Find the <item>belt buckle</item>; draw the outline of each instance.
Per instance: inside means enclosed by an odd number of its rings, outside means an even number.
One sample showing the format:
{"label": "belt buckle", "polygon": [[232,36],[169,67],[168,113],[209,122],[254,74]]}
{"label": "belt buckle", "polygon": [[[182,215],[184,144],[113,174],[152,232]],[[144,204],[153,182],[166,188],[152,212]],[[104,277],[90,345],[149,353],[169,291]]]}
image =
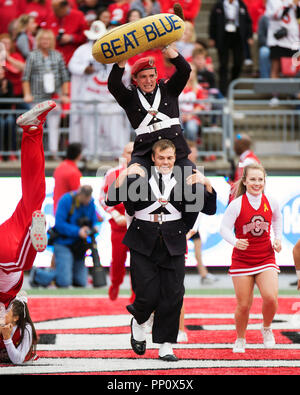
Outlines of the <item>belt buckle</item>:
{"label": "belt buckle", "polygon": [[157,222],[161,225],[163,222],[163,218],[164,214],[162,213],[158,214],[151,214],[153,217],[153,222]]}
{"label": "belt buckle", "polygon": [[156,215],[158,215],[158,221],[160,225],[163,223],[163,215],[165,214],[161,213]]}
{"label": "belt buckle", "polygon": [[161,129],[160,124],[160,122],[157,122],[151,125],[152,126],[154,131],[160,130]]}

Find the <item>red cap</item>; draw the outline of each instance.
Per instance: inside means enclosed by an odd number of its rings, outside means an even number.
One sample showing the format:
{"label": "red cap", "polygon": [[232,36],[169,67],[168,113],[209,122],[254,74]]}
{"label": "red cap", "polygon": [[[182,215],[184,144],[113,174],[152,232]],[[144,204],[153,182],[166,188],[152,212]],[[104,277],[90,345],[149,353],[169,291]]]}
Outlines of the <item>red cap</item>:
{"label": "red cap", "polygon": [[136,61],[132,67],[131,75],[137,75],[138,73],[139,72],[143,70],[154,69],[156,70],[154,58],[150,57],[145,57]]}

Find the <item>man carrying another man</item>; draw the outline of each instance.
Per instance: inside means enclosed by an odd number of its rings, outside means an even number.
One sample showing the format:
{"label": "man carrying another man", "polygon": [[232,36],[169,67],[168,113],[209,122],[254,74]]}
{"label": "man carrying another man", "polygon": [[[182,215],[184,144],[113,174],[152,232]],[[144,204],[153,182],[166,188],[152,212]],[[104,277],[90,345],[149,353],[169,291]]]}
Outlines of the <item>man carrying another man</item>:
{"label": "man carrying another man", "polygon": [[[131,344],[134,351],[141,356],[146,350],[144,324],[149,318],[152,312],[155,311],[152,331],[153,343],[160,343],[159,358],[166,361],[177,361],[177,357],[173,354],[172,343],[176,343],[179,326],[179,320],[184,294],[185,257],[186,249],[186,233],[192,228],[199,211],[187,210],[187,205],[195,203],[189,199],[193,194],[196,201],[196,194],[201,194],[201,211],[209,215],[216,214],[216,194],[207,178],[197,171],[185,179],[185,175],[178,166],[174,166],[176,159],[176,147],[170,140],[162,139],[154,144],[151,155],[154,166],[149,174],[137,163],[133,163],[119,175],[108,191],[106,203],[112,206],[123,201],[125,205],[130,201],[133,212],[133,218],[123,241],[130,249],[131,259],[130,267],[132,286],[136,296],[135,301],[126,308],[133,316],[131,323]],[[201,184],[202,189],[196,189],[196,184]]]}

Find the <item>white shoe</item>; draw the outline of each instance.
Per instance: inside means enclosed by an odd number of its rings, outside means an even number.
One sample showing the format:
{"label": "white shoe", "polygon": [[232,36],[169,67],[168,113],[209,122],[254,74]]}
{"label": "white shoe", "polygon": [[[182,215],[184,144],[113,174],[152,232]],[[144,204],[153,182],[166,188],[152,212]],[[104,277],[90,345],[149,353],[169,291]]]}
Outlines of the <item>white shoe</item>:
{"label": "white shoe", "polygon": [[210,285],[219,280],[217,277],[210,273],[206,273],[208,274],[206,276],[201,278],[201,284],[204,285]]}
{"label": "white shoe", "polygon": [[47,241],[46,224],[45,215],[39,210],[36,211],[32,213],[32,223],[30,231],[30,235],[32,244],[36,251],[41,252],[45,250],[47,246]]}
{"label": "white shoe", "polygon": [[244,64],[246,66],[252,66],[253,65],[253,61],[250,59],[245,59]]}
{"label": "white shoe", "polygon": [[174,355],[172,345],[171,343],[164,342],[166,343],[164,343],[160,345],[159,354],[159,359],[170,362],[173,362],[178,361],[178,358]]}
{"label": "white shoe", "polygon": [[233,347],[233,352],[236,353],[245,353],[246,341],[244,338],[238,338],[235,342],[235,343]]}
{"label": "white shoe", "polygon": [[181,343],[188,342],[188,337],[186,332],[179,330],[177,338],[177,343]]}
{"label": "white shoe", "polygon": [[56,103],[52,100],[48,100],[37,104],[30,110],[26,112],[18,117],[16,122],[18,126],[39,126],[39,125],[44,123],[46,119],[46,117],[49,111],[56,107]]}
{"label": "white shoe", "polygon": [[278,107],[280,103],[279,99],[276,97],[272,97],[274,98],[270,99],[269,104],[270,107]]}
{"label": "white shoe", "polygon": [[263,340],[265,348],[273,348],[275,345],[276,344],[274,336],[272,332],[272,331],[271,327],[267,328],[262,327],[261,329],[262,337],[263,335]]}

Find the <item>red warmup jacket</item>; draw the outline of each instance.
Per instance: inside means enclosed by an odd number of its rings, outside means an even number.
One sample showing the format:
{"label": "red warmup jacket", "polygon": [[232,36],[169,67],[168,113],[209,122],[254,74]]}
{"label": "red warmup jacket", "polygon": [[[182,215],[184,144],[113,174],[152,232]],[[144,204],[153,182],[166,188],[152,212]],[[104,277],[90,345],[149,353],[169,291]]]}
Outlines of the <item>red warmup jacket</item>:
{"label": "red warmup jacket", "polygon": [[51,29],[56,37],[60,29],[64,29],[64,33],[72,35],[73,39],[71,43],[64,45],[59,45],[57,42],[56,48],[63,56],[67,65],[77,47],[86,42],[87,38],[84,34],[84,30],[88,30],[89,29],[83,13],[77,9],[70,9],[67,15],[59,19],[53,12],[41,23],[41,27],[45,29]]}
{"label": "red warmup jacket", "polygon": [[175,3],[180,3],[183,9],[184,16],[186,20],[193,22],[197,16],[200,11],[201,5],[201,0],[160,0],[161,8],[163,13],[174,13],[173,8]]}

